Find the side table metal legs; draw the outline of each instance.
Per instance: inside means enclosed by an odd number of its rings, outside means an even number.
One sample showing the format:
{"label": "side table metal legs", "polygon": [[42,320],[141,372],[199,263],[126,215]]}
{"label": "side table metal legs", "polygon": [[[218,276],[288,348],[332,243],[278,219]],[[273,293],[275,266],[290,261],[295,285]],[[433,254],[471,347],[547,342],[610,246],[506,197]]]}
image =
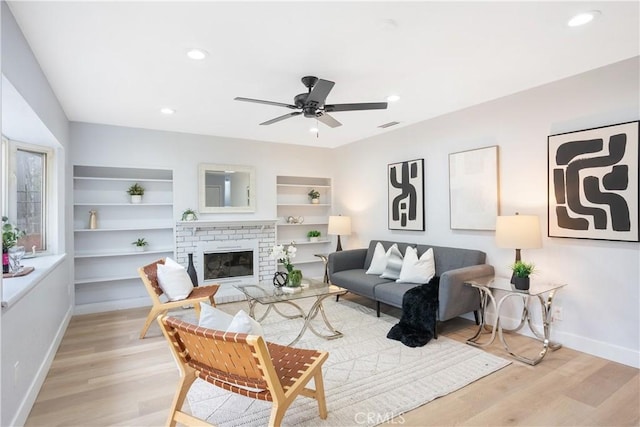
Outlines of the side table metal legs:
{"label": "side table metal legs", "polygon": [[[542,315],[543,333],[540,333],[533,324],[531,317],[529,304],[532,296],[521,292],[515,293],[508,293],[501,298],[497,303],[490,289],[483,287],[477,287],[480,293],[481,303],[480,325],[475,335],[467,340],[468,344],[480,347],[484,347],[490,345],[495,339],[496,335],[496,331],[502,344],[507,352],[517,360],[532,365],[538,364],[545,356],[549,349],[554,350],[559,349],[561,344],[550,341],[551,318],[552,314],[552,306],[555,290],[550,291],[545,299],[542,295],[536,295],[540,303]],[[520,330],[526,323],[538,341],[542,341],[543,346],[538,355],[534,358],[529,358],[518,354],[511,350],[505,338],[505,332],[516,332]],[[500,321],[500,314],[503,303],[511,296],[521,297],[523,301],[523,308],[519,325],[516,328],[510,329],[503,328]],[[480,342],[481,335],[486,327],[486,309],[490,302],[494,312],[494,320],[492,325],[491,336],[486,342]]]}
{"label": "side table metal legs", "polygon": [[[541,295],[537,295],[541,307],[543,328],[543,334],[540,333],[533,324],[531,318],[529,305],[530,297],[522,295],[524,307],[520,324],[514,329],[505,329],[501,327],[498,328],[499,337],[504,347],[512,357],[522,362],[532,365],[538,364],[545,356],[550,348],[554,351],[561,348],[561,344],[550,341],[550,330],[552,318],[552,309],[553,298],[555,294],[555,290],[550,292],[545,300]],[[530,358],[517,354],[509,348],[504,336],[504,332],[515,332],[521,329],[526,322],[537,340],[542,342],[543,346],[538,355],[534,358]],[[499,311],[503,302],[510,296],[519,296],[516,294],[507,294],[500,300],[497,310]]]}

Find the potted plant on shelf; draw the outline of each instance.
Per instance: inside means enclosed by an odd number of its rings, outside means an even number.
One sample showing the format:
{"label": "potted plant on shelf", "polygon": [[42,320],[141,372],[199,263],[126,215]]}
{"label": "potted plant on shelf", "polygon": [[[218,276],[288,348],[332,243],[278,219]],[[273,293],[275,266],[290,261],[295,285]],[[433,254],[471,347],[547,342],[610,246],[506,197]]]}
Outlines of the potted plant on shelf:
{"label": "potted plant on shelf", "polygon": [[311,199],[311,203],[316,204],[318,204],[320,200],[320,192],[314,189],[311,189],[308,194],[309,198]]}
{"label": "potted plant on shelf", "polygon": [[310,242],[318,242],[320,235],[321,237],[321,232],[317,230],[311,230],[307,233],[307,237],[308,237]]}
{"label": "potted plant on shelf", "polygon": [[131,197],[131,203],[138,204],[142,202],[142,196],[144,195],[145,189],[137,183],[131,185],[127,191],[127,192]]}
{"label": "potted plant on shelf", "polygon": [[182,216],[182,218],[181,216],[182,221],[193,221],[198,219],[196,212],[192,209],[188,208],[183,211]]}
{"label": "potted plant on shelf", "polygon": [[147,245],[148,247],[148,242],[144,239],[146,238],[139,238],[134,242],[131,243],[136,246],[136,251],[141,252],[145,251],[146,247]]}
{"label": "potted plant on shelf", "polygon": [[513,273],[512,282],[517,290],[528,290],[530,286],[530,276],[534,270],[534,264],[530,263],[526,263],[522,261],[516,261],[511,267]]}

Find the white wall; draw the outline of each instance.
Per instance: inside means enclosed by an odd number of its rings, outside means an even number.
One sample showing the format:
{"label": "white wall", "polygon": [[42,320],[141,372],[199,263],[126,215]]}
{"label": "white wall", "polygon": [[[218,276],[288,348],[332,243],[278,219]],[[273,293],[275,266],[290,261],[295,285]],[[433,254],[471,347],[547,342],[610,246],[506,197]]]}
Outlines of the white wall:
{"label": "white wall", "polygon": [[[71,314],[73,305],[73,294],[70,290],[71,280],[71,264],[67,259],[59,265],[41,282],[12,307],[2,309],[1,326],[1,345],[2,373],[0,394],[2,399],[0,421],[2,426],[21,425],[26,418],[48,371],[51,362]],[[40,68],[6,3],[2,2],[1,7],[2,74],[11,84],[29,107],[29,117],[38,122],[25,122],[24,126],[46,129],[46,138],[52,138],[57,159],[53,178],[54,182],[52,208],[54,248],[60,253],[70,249],[67,244],[72,233],[69,220],[72,212],[65,205],[65,195],[70,182],[66,168],[69,144],[68,121],[59,103]],[[10,138],[16,138],[3,121],[3,132]],[[18,367],[17,376],[13,370],[17,361]]]}
{"label": "white wall", "polygon": [[243,214],[198,214],[199,219],[274,219],[276,215],[276,175],[328,176],[328,166],[332,162],[332,152],[328,149],[199,135],[73,122],[71,126],[71,139],[73,143],[70,162],[75,165],[110,166],[172,169],[174,173],[174,218],[179,221],[182,211],[190,207],[197,211],[198,203],[198,163],[217,163],[254,166],[256,171],[256,212]]}
{"label": "white wall", "polygon": [[[449,226],[448,173],[448,154],[493,145],[499,145],[500,213],[505,214],[521,213],[539,215],[543,232],[543,248],[535,250],[523,250],[523,259],[534,262],[539,270],[534,280],[565,282],[570,285],[557,294],[556,304],[563,307],[563,321],[554,323],[554,337],[566,346],[633,366],[640,367],[639,298],[640,268],[640,247],[638,243],[595,241],[546,237],[547,217],[547,135],[636,120],[640,119],[639,57],[397,130],[336,149],[333,158],[337,161],[335,177],[336,208],[352,216],[353,235],[343,240],[346,247],[362,247],[375,238],[479,249],[485,251],[499,274],[509,275],[508,266],[513,260],[515,251],[496,248],[494,241],[494,232],[451,230]],[[387,164],[417,158],[425,158],[426,232],[388,231],[387,226]]]}

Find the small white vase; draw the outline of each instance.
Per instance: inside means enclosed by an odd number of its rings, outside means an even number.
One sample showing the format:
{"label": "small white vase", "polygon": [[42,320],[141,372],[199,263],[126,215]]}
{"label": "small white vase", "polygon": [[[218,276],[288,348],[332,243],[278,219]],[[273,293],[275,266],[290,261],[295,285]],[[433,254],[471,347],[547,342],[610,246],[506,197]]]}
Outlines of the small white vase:
{"label": "small white vase", "polygon": [[313,198],[312,200],[311,198],[311,203],[314,204],[318,204],[320,203],[320,199],[318,198]]}
{"label": "small white vase", "polygon": [[309,241],[312,242],[318,242],[319,238],[317,237],[309,237]]}
{"label": "small white vase", "polygon": [[144,252],[146,250],[146,246],[135,246],[135,250],[138,252]]}
{"label": "small white vase", "polygon": [[131,195],[131,203],[134,204],[138,204],[142,203],[142,195]]}

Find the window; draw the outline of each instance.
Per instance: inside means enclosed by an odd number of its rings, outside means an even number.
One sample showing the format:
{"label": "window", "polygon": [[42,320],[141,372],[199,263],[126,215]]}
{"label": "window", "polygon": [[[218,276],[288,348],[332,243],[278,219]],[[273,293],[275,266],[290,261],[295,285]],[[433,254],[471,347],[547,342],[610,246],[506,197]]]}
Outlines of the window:
{"label": "window", "polygon": [[52,153],[44,147],[32,146],[3,139],[3,159],[9,159],[3,163],[5,174],[3,178],[4,188],[3,211],[18,228],[25,231],[26,235],[17,242],[24,247],[29,253],[34,247],[37,252],[47,251],[47,200],[48,166]]}

